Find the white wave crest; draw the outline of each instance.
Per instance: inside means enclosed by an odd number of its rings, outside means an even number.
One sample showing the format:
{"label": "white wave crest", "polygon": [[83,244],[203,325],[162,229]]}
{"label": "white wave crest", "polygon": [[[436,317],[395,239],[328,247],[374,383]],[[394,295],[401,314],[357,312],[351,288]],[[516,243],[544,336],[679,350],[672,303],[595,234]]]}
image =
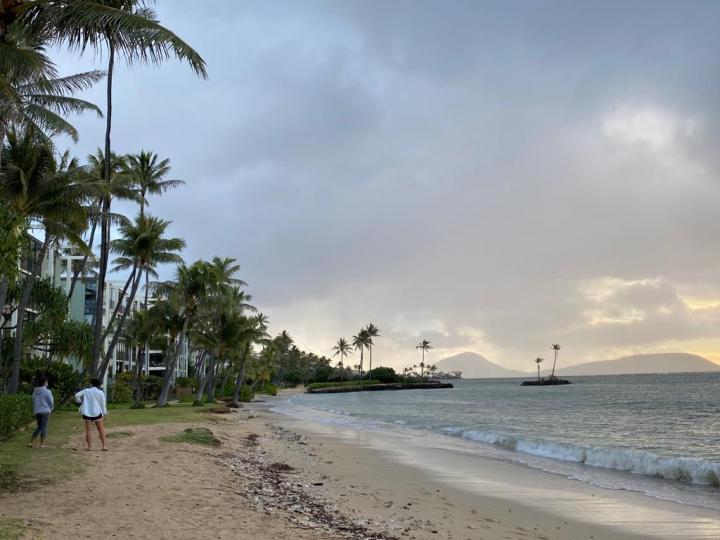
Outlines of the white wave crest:
{"label": "white wave crest", "polygon": [[446,434],[463,438],[469,440],[498,446],[508,450],[530,455],[643,475],[695,484],[720,487],[720,463],[692,457],[665,457],[638,450],[618,448],[587,447],[555,442],[527,439],[500,434],[491,431],[469,430],[451,427],[441,430]]}

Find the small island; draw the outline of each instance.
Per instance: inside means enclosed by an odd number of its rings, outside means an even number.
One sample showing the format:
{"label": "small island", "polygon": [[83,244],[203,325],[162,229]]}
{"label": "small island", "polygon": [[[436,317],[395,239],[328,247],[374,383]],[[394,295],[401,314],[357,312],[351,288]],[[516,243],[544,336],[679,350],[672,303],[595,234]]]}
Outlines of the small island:
{"label": "small island", "polygon": [[552,344],[551,348],[554,352],[554,360],[552,370],[550,376],[546,378],[541,377],[540,372],[540,364],[545,360],[541,357],[537,357],[534,361],[537,366],[537,380],[522,381],[521,386],[546,386],[567,385],[572,383],[568,380],[560,379],[554,375],[558,354],[558,353],[561,348],[559,344]]}

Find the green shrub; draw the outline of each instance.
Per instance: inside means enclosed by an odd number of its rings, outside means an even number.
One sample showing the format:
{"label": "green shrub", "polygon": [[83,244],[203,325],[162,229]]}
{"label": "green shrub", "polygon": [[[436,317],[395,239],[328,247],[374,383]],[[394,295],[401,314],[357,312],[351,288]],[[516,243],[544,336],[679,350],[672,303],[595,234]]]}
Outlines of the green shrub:
{"label": "green shrub", "polygon": [[21,382],[20,393],[31,393],[36,384],[38,376],[45,373],[48,379],[48,388],[53,392],[54,400],[58,404],[68,400],[76,392],[82,388],[83,384],[82,375],[74,369],[71,365],[55,361],[48,364],[46,360],[40,359],[27,360],[22,363],[20,377]]}
{"label": "green shrub", "polygon": [[251,387],[247,385],[243,385],[240,390],[239,401],[242,402],[251,402],[254,397],[254,392]]}
{"label": "green shrub", "polygon": [[0,397],[0,436],[4,436],[9,434],[18,428],[27,424],[33,419],[33,405],[31,396],[25,395],[5,395]]}
{"label": "green shrub", "polygon": [[341,383],[337,382],[319,383],[312,383],[307,386],[307,388],[312,389],[340,386],[344,387],[351,386],[363,386],[368,385],[381,384],[382,383],[378,380],[371,379],[373,380],[358,380],[346,381]]}
{"label": "green shrub", "polygon": [[176,388],[188,388],[194,391],[197,388],[198,382],[197,378],[193,377],[176,377],[175,384]]}
{"label": "green shrub", "polygon": [[117,373],[109,393],[111,397],[110,401],[114,403],[121,403],[131,401],[133,394],[133,374],[129,372],[122,372]]}
{"label": "green shrub", "polygon": [[294,387],[303,382],[303,376],[298,372],[294,371],[288,373],[283,376],[282,382],[288,387]]}
{"label": "green shrub", "polygon": [[399,382],[399,377],[396,373],[393,368],[389,367],[378,367],[369,371],[369,378],[371,379],[380,381],[382,383],[390,383]]}
{"label": "green shrub", "polygon": [[257,393],[270,395],[275,396],[277,395],[277,388],[274,384],[270,383],[266,383],[263,385],[259,386],[256,390]]}

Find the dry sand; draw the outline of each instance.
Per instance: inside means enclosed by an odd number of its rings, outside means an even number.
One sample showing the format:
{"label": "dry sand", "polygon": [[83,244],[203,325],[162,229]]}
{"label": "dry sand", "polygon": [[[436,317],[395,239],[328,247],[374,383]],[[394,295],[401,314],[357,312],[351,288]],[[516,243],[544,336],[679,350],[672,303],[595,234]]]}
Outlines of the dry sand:
{"label": "dry sand", "polygon": [[[352,444],[335,437],[310,434],[286,419],[254,405],[232,413],[228,422],[205,424],[223,443],[218,447],[160,442],[160,436],[178,433],[191,424],[169,424],[117,428],[132,436],[113,440],[111,452],[92,452],[93,465],[85,472],[69,480],[39,490],[0,498],[0,515],[25,521],[32,529],[32,538],[136,538],[177,539],[194,538],[291,539],[369,538],[526,539],[591,540],[637,538],[624,532],[561,517],[518,504],[457,490],[418,474],[416,469],[387,460],[375,450]],[[80,433],[69,445],[68,451],[83,447]]]}

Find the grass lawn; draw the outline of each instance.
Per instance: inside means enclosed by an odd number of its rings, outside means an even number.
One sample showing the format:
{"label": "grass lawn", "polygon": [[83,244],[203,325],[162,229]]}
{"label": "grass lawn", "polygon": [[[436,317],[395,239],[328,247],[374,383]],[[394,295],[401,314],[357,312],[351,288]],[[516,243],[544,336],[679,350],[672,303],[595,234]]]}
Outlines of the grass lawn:
{"label": "grass lawn", "polygon": [[[48,448],[38,449],[31,449],[26,446],[34,425],[28,426],[28,430],[12,434],[8,439],[0,443],[0,493],[4,492],[30,489],[70,477],[82,471],[90,462],[85,452],[77,452],[65,446],[73,437],[80,439],[85,428],[78,412],[59,411],[52,414],[49,424]],[[202,422],[221,422],[225,420],[217,415],[206,414],[207,408],[181,404],[160,408],[131,409],[129,403],[115,406],[110,410],[106,425],[109,433],[119,427],[148,424]],[[124,430],[122,435],[115,435],[114,437],[128,436]],[[6,537],[0,534],[0,538]]]}
{"label": "grass lawn", "polygon": [[188,428],[178,434],[161,438],[162,441],[170,443],[188,443],[205,445],[210,446],[216,446],[220,444],[220,440],[216,438],[210,430],[202,427],[198,427],[196,428]]}

